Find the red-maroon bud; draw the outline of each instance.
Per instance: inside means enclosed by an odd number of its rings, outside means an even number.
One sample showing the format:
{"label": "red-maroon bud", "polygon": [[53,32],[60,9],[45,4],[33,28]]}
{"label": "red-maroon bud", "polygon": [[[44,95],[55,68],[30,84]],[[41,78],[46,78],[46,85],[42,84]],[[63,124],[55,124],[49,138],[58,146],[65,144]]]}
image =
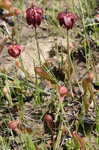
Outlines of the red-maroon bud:
{"label": "red-maroon bud", "polygon": [[51,122],[49,123],[53,122],[53,118],[50,114],[46,114],[44,117],[44,121],[48,123]]}
{"label": "red-maroon bud", "polygon": [[88,80],[92,82],[94,78],[94,73],[92,72],[88,72],[87,79],[88,77]]}
{"label": "red-maroon bud", "polygon": [[16,58],[20,56],[18,55],[20,55],[22,50],[22,46],[18,45],[10,45],[8,48],[8,52],[11,57]]}
{"label": "red-maroon bud", "polygon": [[67,95],[68,91],[68,89],[64,86],[60,86],[59,89],[59,93],[61,97],[63,97]]}
{"label": "red-maroon bud", "polygon": [[16,9],[14,10],[15,12],[16,17],[17,16],[21,14],[21,10],[17,9],[19,8],[14,8]]}
{"label": "red-maroon bud", "polygon": [[62,26],[68,30],[73,28],[77,19],[77,16],[75,14],[68,12],[60,12],[57,17],[57,18],[59,22],[60,26]]}
{"label": "red-maroon bud", "polygon": [[95,17],[95,22],[98,23],[99,23],[99,14],[96,14]]}
{"label": "red-maroon bud", "polygon": [[8,128],[12,129],[14,131],[18,128],[19,122],[19,120],[12,120],[14,121],[9,121],[8,124]]}
{"label": "red-maroon bud", "polygon": [[73,131],[72,136],[73,137],[75,142],[79,144],[81,150],[86,150],[86,146],[84,145],[86,145],[86,141],[85,138],[81,137],[76,131]]}
{"label": "red-maroon bud", "polygon": [[33,7],[28,8],[26,11],[26,16],[27,24],[30,25],[31,25],[36,28],[36,27],[40,25],[43,18],[43,10],[40,8],[33,5],[31,6]]}

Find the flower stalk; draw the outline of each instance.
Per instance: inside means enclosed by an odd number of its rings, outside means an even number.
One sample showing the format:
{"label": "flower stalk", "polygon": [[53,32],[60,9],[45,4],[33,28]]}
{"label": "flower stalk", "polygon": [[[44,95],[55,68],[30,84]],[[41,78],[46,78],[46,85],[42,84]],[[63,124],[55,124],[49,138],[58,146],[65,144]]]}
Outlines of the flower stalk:
{"label": "flower stalk", "polygon": [[38,39],[37,35],[37,31],[35,27],[35,37],[37,49],[38,55],[39,64],[41,67],[41,62],[40,49]]}

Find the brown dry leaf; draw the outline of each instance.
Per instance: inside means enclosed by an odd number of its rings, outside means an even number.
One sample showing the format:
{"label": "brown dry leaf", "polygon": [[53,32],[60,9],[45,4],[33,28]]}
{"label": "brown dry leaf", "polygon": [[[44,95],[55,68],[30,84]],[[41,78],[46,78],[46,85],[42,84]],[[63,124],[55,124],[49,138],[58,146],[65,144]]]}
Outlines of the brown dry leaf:
{"label": "brown dry leaf", "polygon": [[42,67],[35,67],[34,69],[37,74],[44,79],[45,79],[53,83],[55,82],[53,78],[51,76],[53,75],[48,75],[50,74],[45,71],[44,70]]}
{"label": "brown dry leaf", "polygon": [[9,121],[8,124],[8,128],[9,128],[18,133],[18,134],[21,133],[30,133],[28,134],[32,133],[32,129],[30,128],[25,127],[21,124],[20,124],[19,120],[12,120],[14,121]]}
{"label": "brown dry leaf", "polygon": [[19,129],[21,133],[27,133],[31,134],[32,133],[32,129],[30,128],[20,126]]}
{"label": "brown dry leaf", "polygon": [[7,35],[6,37],[0,40],[0,55],[1,53],[2,52],[6,42],[9,38]]}

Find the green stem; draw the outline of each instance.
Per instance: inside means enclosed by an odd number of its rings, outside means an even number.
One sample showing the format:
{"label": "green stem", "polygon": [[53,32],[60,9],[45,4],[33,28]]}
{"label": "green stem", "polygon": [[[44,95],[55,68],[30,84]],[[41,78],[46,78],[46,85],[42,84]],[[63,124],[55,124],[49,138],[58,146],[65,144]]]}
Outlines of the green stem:
{"label": "green stem", "polygon": [[[89,72],[90,66],[91,62],[92,64],[91,60],[89,64],[89,61],[92,57],[91,49],[90,46],[87,35],[86,31],[85,18],[83,5],[81,0],[79,0],[80,10],[81,8],[82,21],[81,19],[84,33],[84,40],[85,38],[84,45],[85,52],[86,62],[87,69]],[[88,43],[88,50],[87,48],[86,44],[87,45]]]}
{"label": "green stem", "polygon": [[70,87],[72,96],[73,98],[73,95],[71,83],[70,79],[73,68],[74,68],[73,65],[71,58],[71,53],[69,47],[69,31],[67,29],[67,56],[68,70],[67,74],[68,78],[68,83]]}
{"label": "green stem", "polygon": [[38,41],[36,27],[35,30],[35,37],[37,49],[38,53],[39,64],[41,67],[41,60],[40,51],[39,42]]}
{"label": "green stem", "polygon": [[61,141],[62,136],[63,124],[64,123],[61,123],[59,131],[57,137],[55,144],[53,145],[53,149],[55,150],[59,150],[59,146]]}
{"label": "green stem", "polygon": [[[67,56],[68,54],[67,59],[68,63],[68,67],[70,67],[70,69],[73,68],[73,66],[70,54],[71,54],[69,47],[69,31],[67,29]],[[71,74],[69,69],[68,76],[69,80],[70,78],[70,76]]]}
{"label": "green stem", "polygon": [[29,72],[25,69],[22,58],[21,57],[20,55],[19,60],[20,64],[21,62],[21,68],[20,69],[24,72],[26,80],[29,76]]}

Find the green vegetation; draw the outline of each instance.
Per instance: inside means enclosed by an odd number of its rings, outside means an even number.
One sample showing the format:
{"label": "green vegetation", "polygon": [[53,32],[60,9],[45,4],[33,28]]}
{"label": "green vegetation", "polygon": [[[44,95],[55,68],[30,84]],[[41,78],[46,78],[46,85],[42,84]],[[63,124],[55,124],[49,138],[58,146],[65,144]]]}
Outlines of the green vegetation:
{"label": "green vegetation", "polygon": [[0,150],[99,150],[99,19],[98,0],[53,0],[39,0],[32,5],[32,1],[18,0],[20,1],[1,0],[0,3],[0,74],[0,145]]}

